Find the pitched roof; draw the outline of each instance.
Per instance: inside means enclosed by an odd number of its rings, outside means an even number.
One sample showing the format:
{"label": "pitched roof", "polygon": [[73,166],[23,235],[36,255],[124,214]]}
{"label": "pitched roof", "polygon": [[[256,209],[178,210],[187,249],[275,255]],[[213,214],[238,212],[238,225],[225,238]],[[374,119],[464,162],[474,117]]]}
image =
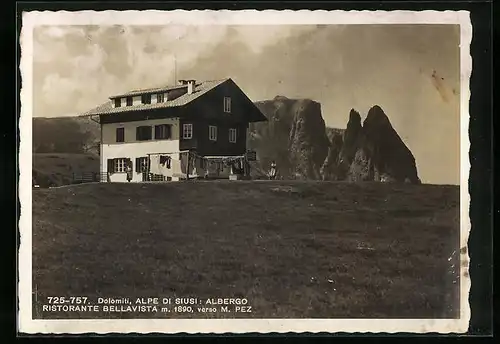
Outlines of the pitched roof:
{"label": "pitched roof", "polygon": [[[194,92],[190,94],[186,93],[172,100],[167,100],[161,103],[143,104],[113,108],[112,100],[110,100],[82,114],[81,116],[85,116],[109,114],[127,112],[166,108],[183,106],[196,99],[229,79],[222,79],[220,80],[204,81],[196,84]],[[177,85],[175,86],[165,86],[165,87],[134,90],[126,93],[121,96],[131,96],[157,92],[161,92],[186,87],[186,85]],[[115,98],[120,96],[111,97],[111,99]]]}

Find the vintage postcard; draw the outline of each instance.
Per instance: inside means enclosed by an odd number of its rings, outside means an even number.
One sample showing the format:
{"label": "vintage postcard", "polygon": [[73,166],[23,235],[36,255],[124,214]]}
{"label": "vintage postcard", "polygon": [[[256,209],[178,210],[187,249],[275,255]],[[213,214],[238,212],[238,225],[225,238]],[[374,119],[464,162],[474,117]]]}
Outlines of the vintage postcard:
{"label": "vintage postcard", "polygon": [[20,71],[22,75],[19,160],[20,168],[19,331],[23,333],[211,333],[360,332],[465,333],[470,319],[467,239],[469,234],[468,153],[469,98],[471,22],[467,11],[145,11],[24,12],[22,18]]}

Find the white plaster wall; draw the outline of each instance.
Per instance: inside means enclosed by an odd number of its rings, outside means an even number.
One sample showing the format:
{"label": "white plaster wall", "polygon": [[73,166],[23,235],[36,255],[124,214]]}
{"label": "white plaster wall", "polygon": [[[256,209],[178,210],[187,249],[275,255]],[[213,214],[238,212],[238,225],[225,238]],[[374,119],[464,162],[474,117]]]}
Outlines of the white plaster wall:
{"label": "white plaster wall", "polygon": [[[142,182],[142,173],[136,172],[136,158],[149,156],[147,154],[178,152],[179,150],[179,140],[166,140],[162,141],[153,141],[137,143],[113,144],[102,144],[102,162],[101,166],[102,172],[107,173],[107,160],[117,158],[127,158],[132,160],[133,166],[133,182]],[[126,173],[116,172],[110,175],[110,182],[127,182],[126,177]],[[178,154],[169,154],[174,159],[179,160]],[[177,180],[177,178],[167,172],[166,176],[172,177],[172,180]]]}
{"label": "white plaster wall", "polygon": [[[179,119],[158,119],[156,120],[139,121],[120,123],[103,124],[101,127],[102,133],[101,156],[101,172],[107,173],[107,160],[117,158],[127,158],[132,160],[133,166],[133,182],[142,182],[142,173],[135,172],[135,159],[139,157],[145,157],[149,154],[162,153],[175,153],[179,152]],[[136,127],[146,125],[153,126],[157,124],[168,124],[172,125],[172,138],[168,140],[160,140],[136,141]],[[127,182],[126,177],[126,173],[120,173],[116,172],[110,175],[110,182]],[[125,130],[125,143],[116,143],[116,128],[123,127]],[[173,159],[179,159],[178,154],[170,154]],[[171,176],[173,180],[178,180],[178,178]],[[154,136],[154,127],[153,130],[153,138]]]}
{"label": "white plaster wall", "polygon": [[[101,126],[102,134],[102,144],[118,144],[133,143],[137,142],[140,143],[144,143],[144,141],[136,141],[136,128],[139,126],[145,126],[147,125],[152,126],[162,124],[168,124],[172,126],[171,130],[172,136],[171,140],[179,140],[180,131],[179,130],[179,118],[169,118],[167,119],[161,119],[116,123],[104,124]],[[125,132],[125,143],[116,143],[116,128],[120,128],[118,127],[123,127]],[[152,131],[154,138],[154,127]]]}

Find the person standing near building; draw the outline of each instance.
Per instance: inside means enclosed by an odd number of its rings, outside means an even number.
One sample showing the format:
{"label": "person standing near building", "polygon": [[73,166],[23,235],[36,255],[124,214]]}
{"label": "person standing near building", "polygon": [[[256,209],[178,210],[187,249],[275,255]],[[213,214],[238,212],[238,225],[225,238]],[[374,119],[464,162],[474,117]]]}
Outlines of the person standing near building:
{"label": "person standing near building", "polygon": [[131,163],[130,161],[127,165],[126,170],[127,177],[127,181],[129,182],[131,181],[133,176],[132,175],[132,170],[133,172],[132,168]]}
{"label": "person standing near building", "polygon": [[277,172],[276,162],[274,160],[271,162],[271,166],[269,174],[269,178],[272,180],[274,180],[276,178]]}

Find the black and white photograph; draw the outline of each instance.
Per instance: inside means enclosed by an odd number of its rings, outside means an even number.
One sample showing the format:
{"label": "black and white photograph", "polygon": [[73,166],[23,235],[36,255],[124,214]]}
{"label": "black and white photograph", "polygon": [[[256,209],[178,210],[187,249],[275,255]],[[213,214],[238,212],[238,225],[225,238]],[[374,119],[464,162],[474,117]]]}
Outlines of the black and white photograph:
{"label": "black and white photograph", "polygon": [[23,12],[21,38],[20,190],[19,309],[20,330],[29,333],[124,333],[415,332],[464,333],[470,317],[467,238],[469,234],[468,145],[470,54],[471,26],[468,12],[462,11],[127,11]]}

